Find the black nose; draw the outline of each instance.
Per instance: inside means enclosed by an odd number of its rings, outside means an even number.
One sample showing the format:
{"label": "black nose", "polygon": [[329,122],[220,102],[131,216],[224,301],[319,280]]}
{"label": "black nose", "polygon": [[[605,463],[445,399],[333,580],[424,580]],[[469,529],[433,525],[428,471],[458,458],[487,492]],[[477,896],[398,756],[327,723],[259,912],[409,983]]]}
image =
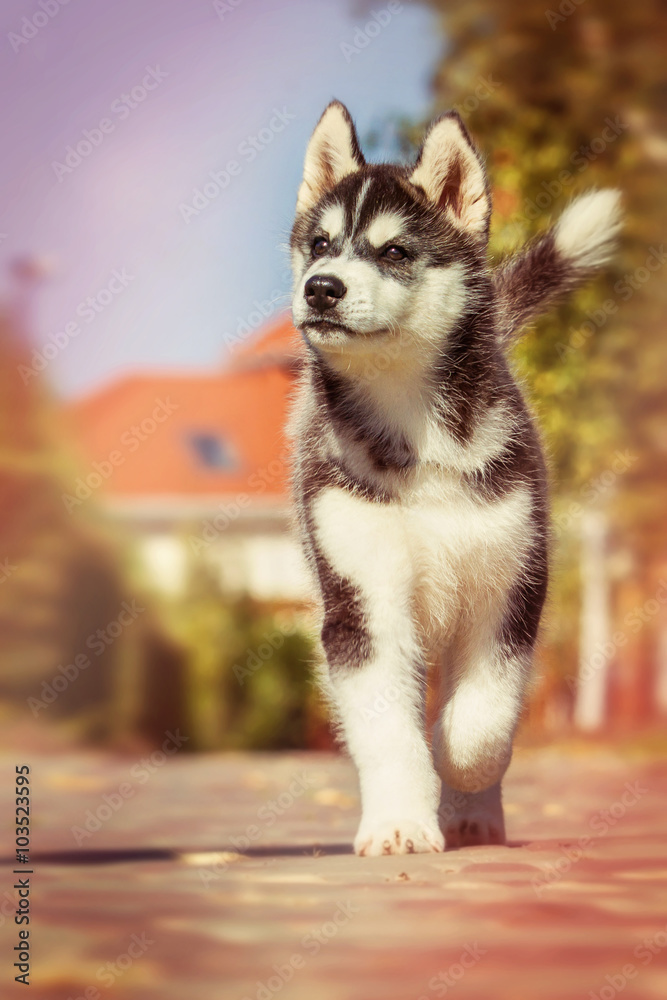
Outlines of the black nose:
{"label": "black nose", "polygon": [[315,275],[306,281],[304,292],[308,305],[322,313],[331,309],[345,296],[347,289],[341,280],[335,276]]}

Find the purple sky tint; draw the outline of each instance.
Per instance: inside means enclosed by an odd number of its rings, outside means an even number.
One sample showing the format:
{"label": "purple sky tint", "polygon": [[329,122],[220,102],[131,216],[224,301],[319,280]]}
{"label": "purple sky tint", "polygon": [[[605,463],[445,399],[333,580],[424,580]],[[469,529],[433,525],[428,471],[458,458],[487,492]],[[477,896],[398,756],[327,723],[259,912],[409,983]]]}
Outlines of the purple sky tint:
{"label": "purple sky tint", "polygon": [[[39,350],[56,338],[61,345],[39,378],[47,378],[65,395],[81,395],[126,370],[172,366],[202,368],[220,363],[243,318],[253,325],[257,306],[279,293],[288,304],[289,279],[285,249],[307,138],[326,103],[335,96],[348,103],[363,134],[390,114],[425,115],[429,109],[429,77],[441,50],[432,13],[418,4],[381,0],[372,8],[385,23],[363,48],[343,50],[372,16],[354,0],[228,0],[68,0],[3,0],[0,16],[0,87],[4,141],[0,172],[0,283],[7,290],[6,263],[20,253],[47,254],[53,270],[37,296],[34,341]],[[232,160],[239,165],[223,191],[210,186],[195,215],[182,207]],[[86,129],[95,144],[79,163],[65,152],[83,140]]]}

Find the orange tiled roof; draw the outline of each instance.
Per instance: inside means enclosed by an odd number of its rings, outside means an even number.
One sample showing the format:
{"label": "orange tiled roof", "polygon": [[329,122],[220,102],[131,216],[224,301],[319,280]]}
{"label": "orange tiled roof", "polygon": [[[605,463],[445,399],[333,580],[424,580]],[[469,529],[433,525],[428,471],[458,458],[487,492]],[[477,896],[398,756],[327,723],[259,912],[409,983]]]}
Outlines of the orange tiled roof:
{"label": "orange tiled roof", "polygon": [[68,416],[85,465],[83,476],[96,471],[104,476],[102,488],[108,496],[138,500],[156,498],[206,499],[247,493],[251,497],[277,500],[287,496],[288,471],[284,430],[294,378],[293,362],[300,352],[298,336],[287,316],[280,318],[234,352],[229,369],[209,374],[138,374],[125,377],[70,406]]}

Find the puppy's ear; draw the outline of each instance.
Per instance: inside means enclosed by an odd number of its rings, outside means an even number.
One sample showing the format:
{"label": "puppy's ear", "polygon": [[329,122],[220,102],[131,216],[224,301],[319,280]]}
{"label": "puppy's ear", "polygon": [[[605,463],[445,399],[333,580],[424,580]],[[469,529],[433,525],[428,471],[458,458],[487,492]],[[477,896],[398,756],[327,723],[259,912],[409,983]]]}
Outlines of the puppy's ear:
{"label": "puppy's ear", "polygon": [[422,188],[429,199],[440,207],[455,226],[474,237],[487,239],[488,233],[491,204],[486,174],[479,155],[462,121],[456,112],[450,112],[434,122],[426,136],[410,179],[411,183]]}
{"label": "puppy's ear", "polygon": [[337,101],[333,101],[325,110],[312,135],[308,145],[305,159],[303,180],[298,193],[297,204],[297,213],[301,213],[313,207],[327,191],[332,189],[340,180],[361,168],[365,163],[351,117],[345,106]]}

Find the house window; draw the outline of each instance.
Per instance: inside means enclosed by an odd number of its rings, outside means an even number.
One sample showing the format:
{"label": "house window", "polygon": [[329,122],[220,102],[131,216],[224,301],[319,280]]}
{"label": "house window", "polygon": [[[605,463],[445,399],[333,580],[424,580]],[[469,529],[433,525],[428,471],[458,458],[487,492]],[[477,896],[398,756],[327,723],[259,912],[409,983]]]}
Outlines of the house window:
{"label": "house window", "polygon": [[235,468],[238,464],[228,443],[220,436],[214,433],[198,432],[190,435],[189,441],[199,463],[209,469],[225,470]]}

